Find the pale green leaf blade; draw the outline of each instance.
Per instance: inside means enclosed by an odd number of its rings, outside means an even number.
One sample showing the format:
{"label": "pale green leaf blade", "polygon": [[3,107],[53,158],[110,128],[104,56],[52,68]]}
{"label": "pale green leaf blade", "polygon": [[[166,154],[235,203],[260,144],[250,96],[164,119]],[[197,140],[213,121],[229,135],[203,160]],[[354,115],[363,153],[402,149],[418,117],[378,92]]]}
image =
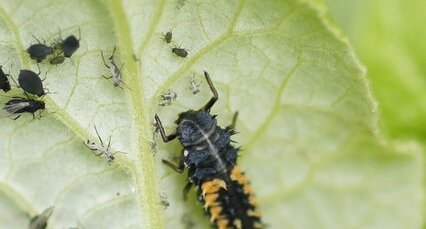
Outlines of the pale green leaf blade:
{"label": "pale green leaf blade", "polygon": [[[1,226],[8,228],[22,227],[32,216],[55,204],[55,210],[49,222],[50,228],[66,228],[74,226],[85,228],[186,228],[207,228],[209,223],[192,191],[185,203],[180,193],[186,176],[176,174],[161,164],[161,159],[176,156],[181,152],[178,143],[164,144],[157,139],[157,154],[152,149],[152,117],[157,111],[170,132],[177,113],[187,109],[198,109],[211,95],[202,77],[202,70],[208,70],[220,93],[220,100],[211,112],[219,114],[219,125],[228,125],[233,113],[238,110],[240,114],[237,126],[240,133],[235,138],[243,148],[240,161],[249,176],[265,216],[263,221],[272,228],[342,228],[351,227],[374,228],[400,228],[404,225],[419,226],[420,196],[406,193],[421,193],[421,157],[416,154],[401,154],[383,144],[377,134],[376,108],[365,78],[365,72],[345,43],[330,31],[313,8],[297,1],[186,2],[146,1],[37,1],[1,2],[0,28],[5,31],[1,48],[14,63],[11,73],[15,77],[19,68],[37,68],[24,51],[33,41],[32,34],[52,42],[61,28],[63,36],[82,30],[81,47],[72,58],[59,66],[41,65],[42,70],[47,72],[46,86],[54,93],[45,97],[48,112],[55,112],[39,120],[23,117],[15,121],[5,118],[0,130],[1,168],[0,202],[5,204],[0,211],[13,212],[0,217]],[[113,149],[124,152],[109,166],[104,158],[95,156],[81,142],[90,139],[95,140],[94,123],[105,141],[111,136]],[[116,59],[123,67],[124,80],[130,89],[114,88],[111,82],[100,77],[111,73],[103,66],[100,49],[108,56],[117,45]],[[159,96],[170,89],[178,94],[177,101],[166,107],[158,106]],[[201,85],[201,93],[193,95],[189,89],[189,78],[193,73]],[[188,59],[178,58],[170,51],[174,45],[189,49]],[[166,44],[160,37],[170,29],[174,32],[173,44]],[[170,206],[164,210],[159,195],[166,196]],[[387,212],[389,204],[396,210]],[[391,189],[390,195],[381,196]]]}

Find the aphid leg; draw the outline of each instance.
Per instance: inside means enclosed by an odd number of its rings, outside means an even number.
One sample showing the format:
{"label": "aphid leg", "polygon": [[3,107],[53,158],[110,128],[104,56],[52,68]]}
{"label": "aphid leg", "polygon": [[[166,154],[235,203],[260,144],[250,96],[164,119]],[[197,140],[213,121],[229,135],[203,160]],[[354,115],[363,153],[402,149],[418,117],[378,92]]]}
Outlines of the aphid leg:
{"label": "aphid leg", "polygon": [[238,112],[239,111],[235,112],[233,117],[232,122],[230,125],[225,128],[225,130],[230,131],[234,130],[235,129],[236,121],[238,116]]}
{"label": "aphid leg", "polygon": [[[131,90],[131,88],[123,81],[122,80],[120,84],[124,85],[128,90]],[[122,89],[124,88],[120,86],[121,90]]]}
{"label": "aphid leg", "polygon": [[162,162],[171,168],[175,171],[179,173],[182,173],[184,170],[184,166],[183,159],[181,159],[179,165],[173,162],[168,160],[162,159]]}
{"label": "aphid leg", "polygon": [[[39,67],[39,62],[37,62],[38,74],[37,72],[38,77],[41,73],[40,66]],[[42,81],[43,81],[43,80],[42,79]]]}
{"label": "aphid leg", "polygon": [[111,142],[111,135],[109,138],[108,144],[106,149],[109,151],[110,150]]}
{"label": "aphid leg", "polygon": [[114,155],[118,153],[124,154],[128,154],[125,152],[120,151],[116,151],[111,154]]}
{"label": "aphid leg", "polygon": [[101,53],[102,59],[104,64],[107,68],[111,68],[110,67],[105,61],[105,60],[102,50],[100,51]]}
{"label": "aphid leg", "polygon": [[164,142],[168,142],[176,138],[177,137],[177,133],[174,133],[167,135],[165,133],[164,127],[163,127],[160,119],[156,113],[155,118],[156,122],[161,135]]}
{"label": "aphid leg", "polygon": [[104,146],[104,144],[100,136],[96,127],[96,125],[94,125],[95,131],[99,140],[100,140],[101,146]]}
{"label": "aphid leg", "polygon": [[101,75],[102,77],[106,79],[110,79],[114,77],[112,76],[110,76],[108,77],[104,75]]}
{"label": "aphid leg", "polygon": [[187,195],[189,191],[193,185],[193,183],[189,182],[187,182],[183,190],[183,200],[186,201],[187,199]]}
{"label": "aphid leg", "polygon": [[[127,89],[131,90],[131,89],[121,78],[120,80],[120,84],[123,84]],[[122,63],[121,67],[119,69],[120,75],[122,72],[122,70],[124,66],[124,63]],[[120,86],[121,90],[122,89],[124,88]]]}
{"label": "aphid leg", "polygon": [[103,154],[103,152],[96,153],[96,150],[93,150],[92,148],[92,150],[96,156],[99,156]]}
{"label": "aphid leg", "polygon": [[11,118],[13,120],[17,120],[20,116],[19,114],[18,116]]}
{"label": "aphid leg", "polygon": [[213,83],[210,78],[209,74],[205,71],[204,70],[204,74],[207,82],[213,94],[213,96],[200,110],[204,111],[209,112],[211,108],[215,103],[218,99],[218,97],[219,97],[216,89],[215,88]]}
{"label": "aphid leg", "polygon": [[43,110],[45,109],[41,110],[39,114],[39,118],[40,118],[44,117],[42,115],[45,110]]}

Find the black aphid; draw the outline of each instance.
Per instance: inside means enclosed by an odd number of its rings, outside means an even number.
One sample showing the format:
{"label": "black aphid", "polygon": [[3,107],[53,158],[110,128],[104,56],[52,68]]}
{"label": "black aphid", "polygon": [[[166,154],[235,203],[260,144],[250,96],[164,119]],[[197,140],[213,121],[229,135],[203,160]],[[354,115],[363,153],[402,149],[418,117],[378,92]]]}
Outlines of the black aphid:
{"label": "black aphid", "polygon": [[109,139],[108,144],[105,148],[105,146],[97,130],[96,126],[94,127],[98,138],[100,142],[100,145],[93,141],[89,140],[88,140],[85,142],[84,142],[89,149],[95,152],[96,156],[99,156],[103,154],[107,159],[108,163],[111,163],[115,158],[114,154],[115,155],[117,153],[121,153],[126,154],[123,152],[118,151],[116,152],[112,152],[110,148],[111,146],[111,136]]}
{"label": "black aphid", "polygon": [[[62,55],[67,58],[70,58],[73,54],[80,46],[81,33],[79,28],[79,36],[78,40],[74,35],[71,35],[65,38],[65,40],[63,40],[60,31],[59,34],[60,38],[51,46],[56,50],[60,50],[60,52],[64,54]],[[60,59],[59,59],[53,62],[59,63],[58,64],[63,62],[64,61],[60,62]]]}
{"label": "black aphid", "polygon": [[4,91],[4,92],[8,92],[11,88],[11,86],[7,76],[9,76],[9,74],[4,73],[3,68],[2,70],[2,66],[0,66],[0,89]]}
{"label": "black aphid", "polygon": [[101,52],[102,59],[105,66],[110,69],[112,75],[108,77],[106,76],[102,76],[106,79],[110,79],[113,78],[113,83],[114,87],[118,87],[122,88],[121,86],[122,82],[123,84],[121,70],[124,64],[123,63],[119,69],[116,63],[115,64],[114,56],[116,49],[116,47],[114,47],[112,54],[108,59],[108,63],[106,62],[102,51]]}
{"label": "black aphid", "polygon": [[52,213],[53,213],[54,207],[49,207],[40,214],[32,218],[29,225],[29,229],[45,229],[47,225],[48,222],[47,222]]}
{"label": "black aphid", "polygon": [[38,63],[42,62],[47,56],[54,53],[54,49],[52,47],[48,46],[43,43],[41,43],[38,39],[34,37],[37,41],[39,43],[31,45],[27,50],[27,51],[29,54],[31,59],[35,59]]}
{"label": "black aphid", "polygon": [[218,99],[218,94],[207,72],[204,72],[206,80],[214,96],[199,110],[190,110],[180,113],[176,121],[177,125],[176,131],[167,136],[158,116],[155,114],[155,119],[158,125],[160,133],[164,142],[169,142],[177,137],[184,148],[182,158],[178,164],[164,159],[162,162],[169,166],[177,172],[181,173],[188,167],[188,180],[183,192],[185,197],[192,185],[197,186],[199,199],[204,205],[204,209],[210,216],[210,220],[216,228],[222,228],[259,229],[264,228],[261,219],[260,212],[256,210],[256,200],[250,187],[248,180],[237,164],[238,148],[234,147],[230,138],[235,132],[235,124],[237,113],[235,113],[232,124],[224,128],[217,126],[216,116],[210,114],[210,109]]}
{"label": "black aphid", "polygon": [[31,113],[34,119],[35,117],[34,113],[38,111],[39,110],[43,110],[45,109],[45,105],[44,101],[27,98],[14,97],[14,98],[8,101],[5,105],[3,109],[9,113],[12,117],[15,120],[19,118],[22,114],[27,113]]}
{"label": "black aphid", "polygon": [[188,53],[188,51],[187,50],[182,48],[174,47],[173,49],[172,47],[172,52],[174,53],[178,56],[183,58],[187,57]]}
{"label": "black aphid", "polygon": [[165,34],[163,34],[163,40],[167,43],[171,43],[172,39],[172,31],[170,30]]}
{"label": "black aphid", "polygon": [[74,35],[70,35],[72,36],[68,36],[64,41],[62,45],[62,49],[65,57],[70,58],[76,50],[80,47],[80,42],[79,44],[80,38],[80,36],[78,40]]}
{"label": "black aphid", "polygon": [[26,92],[33,95],[42,96],[46,94],[43,87],[42,81],[39,76],[40,72],[38,74],[30,70],[20,70],[20,72],[18,78],[18,82],[20,87]]}

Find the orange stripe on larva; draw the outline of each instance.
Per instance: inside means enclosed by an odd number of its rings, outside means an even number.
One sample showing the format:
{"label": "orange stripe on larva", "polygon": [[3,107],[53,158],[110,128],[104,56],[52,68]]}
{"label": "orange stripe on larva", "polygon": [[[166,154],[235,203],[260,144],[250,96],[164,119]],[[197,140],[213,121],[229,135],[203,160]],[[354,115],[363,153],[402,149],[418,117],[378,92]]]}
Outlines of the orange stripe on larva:
{"label": "orange stripe on larva", "polygon": [[224,188],[226,191],[227,187],[225,181],[224,181],[220,179],[214,179],[214,180],[203,183],[201,187],[202,189],[202,194],[203,198],[207,193],[215,193],[219,191],[221,189],[219,188]]}
{"label": "orange stripe on larva", "polygon": [[204,205],[204,209],[208,209],[207,208],[212,206],[215,205],[216,201],[218,197],[218,194],[208,194],[204,196],[204,200],[205,204]]}
{"label": "orange stripe on larva", "polygon": [[237,219],[236,218],[233,222],[233,223],[236,228],[237,229],[242,229],[242,224],[241,220]]}
{"label": "orange stripe on larva", "polygon": [[249,199],[249,203],[253,206],[257,206],[258,203],[256,198],[250,197]]}
{"label": "orange stripe on larva", "polygon": [[[224,224],[224,221],[220,221],[219,219],[223,210],[219,203],[217,203],[217,199],[219,196],[218,192],[222,189],[222,188],[226,190],[227,188],[225,181],[224,181],[220,179],[214,179],[214,180],[203,183],[201,187],[202,191],[202,196],[204,200],[204,209],[209,209],[210,217],[211,215],[210,221],[213,222],[217,220],[223,224]],[[226,229],[226,224],[221,228]]]}
{"label": "orange stripe on larva", "polygon": [[214,206],[216,207],[211,207],[210,210],[210,214],[211,216],[210,221],[213,222],[219,218],[222,211],[222,208],[218,206]]}
{"label": "orange stripe on larva", "polygon": [[232,171],[230,177],[231,179],[236,181],[243,186],[244,193],[248,195],[249,196],[253,194],[253,190],[252,189],[249,185],[249,181],[248,180],[241,171],[239,167],[237,166],[235,166]]}
{"label": "orange stripe on larva", "polygon": [[222,218],[218,220],[216,224],[217,224],[218,229],[225,229],[229,228],[227,226],[229,222],[227,219],[223,218]]}

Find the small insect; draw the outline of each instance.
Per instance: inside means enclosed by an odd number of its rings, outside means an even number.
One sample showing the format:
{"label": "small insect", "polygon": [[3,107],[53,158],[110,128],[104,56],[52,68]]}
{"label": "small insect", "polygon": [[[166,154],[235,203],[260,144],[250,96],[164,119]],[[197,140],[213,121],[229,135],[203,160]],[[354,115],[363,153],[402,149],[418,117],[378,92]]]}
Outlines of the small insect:
{"label": "small insect", "polygon": [[169,206],[170,206],[170,204],[167,200],[167,196],[163,194],[160,194],[160,200],[162,205],[166,208]]}
{"label": "small insect", "polygon": [[[64,41],[62,45],[62,50],[64,54],[65,57],[70,58],[73,54],[80,46],[80,34],[78,40],[74,35],[69,35]],[[80,29],[79,32],[80,33]]]}
{"label": "small insect", "polygon": [[176,8],[178,9],[182,8],[185,4],[185,0],[178,0],[177,3]]}
{"label": "small insect", "polygon": [[191,79],[190,77],[190,89],[194,95],[195,94],[196,94],[200,92],[200,83],[199,81],[195,79],[195,73],[194,75]]}
{"label": "small insect", "polygon": [[54,49],[52,47],[48,46],[43,43],[40,42],[37,38],[33,36],[37,41],[39,43],[31,45],[27,50],[27,51],[29,54],[31,59],[35,59],[37,62],[38,63],[42,62],[47,56],[52,54],[54,53]]}
{"label": "small insect", "polygon": [[259,229],[263,228],[260,212],[256,210],[257,201],[253,196],[252,190],[249,186],[249,182],[240,169],[236,164],[239,149],[234,147],[230,138],[235,132],[235,124],[238,113],[235,113],[232,123],[228,126],[224,128],[217,126],[216,116],[210,114],[210,110],[218,99],[218,94],[207,72],[204,72],[206,80],[213,94],[212,98],[199,110],[190,110],[180,113],[176,122],[177,126],[176,131],[169,135],[166,134],[159,117],[155,114],[155,119],[159,127],[159,131],[164,142],[168,142],[178,138],[184,149],[182,157],[178,164],[164,159],[162,161],[177,172],[181,173],[188,167],[188,180],[183,190],[184,200],[192,185],[197,186],[199,199],[204,205],[204,209],[210,216],[210,222],[218,229],[238,228],[243,229]]}
{"label": "small insect", "polygon": [[172,31],[170,30],[165,34],[163,34],[163,40],[167,43],[171,43],[172,39]]}
{"label": "small insect", "polygon": [[[14,98],[8,101],[5,105],[3,109],[9,113],[12,117],[13,121],[19,118],[22,114],[27,113],[31,113],[34,119],[35,117],[34,113],[41,109],[41,113],[45,108],[45,104],[44,101],[32,99],[30,98],[24,98],[14,97]],[[41,118],[41,114],[40,112],[40,116]]]}
{"label": "small insect", "polygon": [[55,56],[49,60],[49,63],[53,65],[57,65],[63,63],[65,61],[65,57],[60,55],[56,55],[58,56]]}
{"label": "small insect", "polygon": [[109,77],[103,76],[105,79],[109,79],[113,78],[113,83],[114,87],[118,87],[122,88],[121,85],[125,83],[122,80],[122,75],[121,70],[124,64],[123,63],[119,69],[116,63],[115,64],[114,56],[116,49],[116,47],[114,47],[112,54],[108,59],[109,62],[108,63],[106,62],[102,51],[101,52],[102,59],[105,66],[110,69],[112,76]]}
{"label": "small insect", "polygon": [[115,158],[114,154],[121,153],[126,154],[123,152],[118,151],[116,152],[112,152],[110,148],[111,146],[111,136],[109,139],[106,149],[102,139],[101,138],[96,127],[97,126],[94,126],[97,136],[100,142],[100,144],[99,146],[96,142],[89,140],[88,140],[85,142],[84,142],[88,148],[95,152],[95,151],[98,153],[95,153],[96,156],[105,155],[106,159],[107,159],[108,163],[111,163]]}
{"label": "small insect", "polygon": [[169,89],[166,93],[162,94],[160,99],[159,104],[161,106],[171,105],[172,101],[175,101],[177,97],[177,94],[174,92],[170,90]]}
{"label": "small insect", "polygon": [[20,72],[18,78],[18,82],[20,87],[26,92],[30,94],[36,95],[40,97],[46,94],[43,87],[42,81],[39,76],[40,72],[38,74],[30,70],[20,70]]}
{"label": "small insect", "polygon": [[54,208],[53,206],[44,210],[41,214],[34,217],[31,220],[28,228],[31,229],[45,229],[48,223],[47,221],[53,212]]}
{"label": "small insect", "polygon": [[187,50],[182,48],[174,47],[173,49],[172,47],[172,52],[178,56],[179,57],[186,58],[188,54],[188,51]]}
{"label": "small insect", "polygon": [[4,73],[3,68],[2,70],[2,66],[0,66],[0,89],[4,91],[5,92],[9,92],[7,91],[11,90],[11,86],[7,76],[11,76],[8,74]]}

